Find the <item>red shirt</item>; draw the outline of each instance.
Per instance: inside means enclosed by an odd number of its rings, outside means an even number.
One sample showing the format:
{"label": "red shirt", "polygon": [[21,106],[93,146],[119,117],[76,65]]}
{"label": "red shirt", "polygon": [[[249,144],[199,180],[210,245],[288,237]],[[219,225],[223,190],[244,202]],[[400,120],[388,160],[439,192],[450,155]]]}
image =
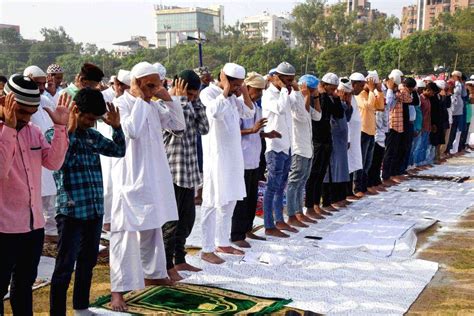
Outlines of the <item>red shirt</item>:
{"label": "red shirt", "polygon": [[422,94],[420,97],[421,107],[423,119],[422,124],[422,131],[429,132],[431,131],[431,104],[429,98],[426,97]]}

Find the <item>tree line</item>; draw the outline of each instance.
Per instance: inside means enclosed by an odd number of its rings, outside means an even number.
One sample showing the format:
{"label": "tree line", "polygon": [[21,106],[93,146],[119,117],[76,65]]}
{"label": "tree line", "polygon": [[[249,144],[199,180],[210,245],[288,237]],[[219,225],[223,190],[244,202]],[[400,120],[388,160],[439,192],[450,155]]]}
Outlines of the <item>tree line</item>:
{"label": "tree line", "polygon": [[[433,73],[434,66],[444,66],[447,70],[456,68],[467,73],[474,73],[474,9],[459,10],[454,15],[444,14],[436,21],[434,28],[428,31],[419,31],[402,40],[392,37],[392,33],[399,24],[397,17],[381,15],[372,21],[357,21],[355,14],[345,14],[345,3],[340,3],[327,8],[325,0],[308,0],[295,6],[292,13],[294,18],[290,25],[298,43],[297,48],[290,48],[282,41],[276,41],[264,44],[261,39],[250,39],[241,31],[238,25],[226,27],[225,37],[221,38],[215,34],[207,34],[208,41],[203,44],[203,63],[211,69],[215,76],[226,62],[234,62],[242,65],[247,69],[264,74],[284,60],[293,64],[299,73],[312,73],[320,76],[329,71],[342,75],[348,75],[353,72],[377,69],[382,76],[386,76],[393,68],[400,68],[404,73],[424,74]],[[7,75],[20,72],[28,65],[37,65],[45,70],[50,63],[59,63],[65,70],[65,80],[72,81],[77,71],[84,62],[91,62],[101,67],[107,76],[116,74],[119,69],[129,69],[139,61],[160,62],[166,67],[170,77],[182,70],[199,67],[198,46],[193,42],[179,44],[169,50],[164,48],[150,49],[142,49],[131,55],[119,58],[111,52],[88,43],[84,44],[75,42],[62,27],[55,29],[42,28],[41,33],[44,39],[40,42],[23,39],[21,35],[11,29],[0,30],[0,74]]]}

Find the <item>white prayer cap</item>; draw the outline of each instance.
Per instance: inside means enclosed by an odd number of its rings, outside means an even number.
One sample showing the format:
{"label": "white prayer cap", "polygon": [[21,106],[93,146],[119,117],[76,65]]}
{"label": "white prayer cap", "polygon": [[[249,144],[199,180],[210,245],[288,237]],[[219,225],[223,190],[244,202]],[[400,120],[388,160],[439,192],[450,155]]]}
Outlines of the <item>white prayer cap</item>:
{"label": "white prayer cap", "polygon": [[247,86],[249,86],[255,88],[261,89],[265,89],[266,85],[266,81],[263,76],[255,72],[249,72],[244,82]]}
{"label": "white prayer cap", "polygon": [[470,80],[474,80],[474,75],[471,75],[470,78]]}
{"label": "white prayer cap", "polygon": [[156,62],[158,63],[152,64],[158,69],[158,73],[159,75],[161,80],[165,80],[166,78],[167,71],[165,67],[160,63]]}
{"label": "white prayer cap", "polygon": [[117,75],[117,80],[124,84],[128,85],[129,87],[131,84],[130,71],[125,70],[121,69],[120,69]]}
{"label": "white prayer cap", "polygon": [[41,69],[37,66],[33,65],[28,67],[24,70],[23,75],[29,77],[33,78],[40,77],[46,77],[46,73]]}
{"label": "white prayer cap", "polygon": [[276,72],[283,75],[287,75],[292,76],[296,74],[296,70],[295,70],[294,66],[287,62],[281,62],[276,69]]}
{"label": "white prayer cap", "polygon": [[[344,92],[349,93],[353,90],[350,78],[344,77],[342,78],[340,78],[340,82],[337,89]],[[362,81],[360,80],[353,80],[356,81]]]}
{"label": "white prayer cap", "polygon": [[361,81],[365,82],[366,80],[366,79],[363,74],[359,73],[360,72],[356,72],[352,74],[351,74],[349,78],[352,81]]}
{"label": "white prayer cap", "polygon": [[371,71],[369,70],[368,72],[367,79],[372,78],[373,78],[374,82],[374,83],[378,84],[380,81],[379,76],[376,70]]}
{"label": "white prayer cap", "polygon": [[114,81],[117,77],[114,75],[112,75],[109,80],[109,83],[114,83]]}
{"label": "white prayer cap", "polygon": [[392,79],[396,85],[400,85],[401,83],[401,75],[400,77],[399,73],[391,71],[393,72],[391,74],[390,72],[389,79]]}
{"label": "white prayer cap", "polygon": [[234,63],[226,63],[223,68],[223,71],[225,75],[238,79],[245,79],[245,75],[246,73],[244,67]]}
{"label": "white prayer cap", "polygon": [[446,87],[446,82],[443,80],[435,80],[434,82],[438,87],[439,89],[444,90]]}
{"label": "white prayer cap", "polygon": [[424,81],[433,82],[433,80],[432,76],[427,76],[422,79]]}
{"label": "white prayer cap", "polygon": [[426,86],[425,82],[423,80],[419,79],[416,80],[417,84],[416,87],[419,88],[425,88]]}
{"label": "white prayer cap", "polygon": [[452,72],[451,75],[452,76],[456,76],[461,78],[462,77],[462,73],[460,71],[456,70]]}
{"label": "white prayer cap", "polygon": [[336,85],[337,87],[339,83],[339,79],[337,75],[333,73],[327,73],[322,77],[321,81],[327,84]]}
{"label": "white prayer cap", "polygon": [[465,82],[467,83],[465,84],[470,85],[474,85],[474,80],[470,80]]}
{"label": "white prayer cap", "polygon": [[156,67],[151,64],[147,62],[140,62],[133,67],[130,73],[130,75],[131,79],[136,78],[140,78],[151,75],[155,74],[159,75],[159,73],[157,67]]}
{"label": "white prayer cap", "polygon": [[394,75],[396,74],[400,76],[401,77],[405,76],[404,75],[403,72],[398,69],[393,69],[391,72],[391,76],[392,74]]}

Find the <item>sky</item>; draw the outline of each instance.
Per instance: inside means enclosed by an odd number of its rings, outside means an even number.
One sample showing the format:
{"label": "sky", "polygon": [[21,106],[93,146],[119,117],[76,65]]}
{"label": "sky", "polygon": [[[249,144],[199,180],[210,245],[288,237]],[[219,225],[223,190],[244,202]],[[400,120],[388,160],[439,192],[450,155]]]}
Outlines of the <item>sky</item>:
{"label": "sky", "polygon": [[[203,7],[220,4],[224,6],[225,24],[233,24],[244,17],[260,14],[264,11],[276,14],[290,12],[295,5],[302,0],[222,0],[218,1],[146,0],[63,0],[37,0],[33,1],[17,0],[0,0],[0,23],[20,25],[20,32],[24,38],[42,40],[40,32],[41,27],[53,28],[63,26],[68,34],[77,42],[94,43],[100,48],[113,49],[113,43],[128,40],[134,35],[145,35],[151,43],[156,43],[154,11],[154,5],[158,4],[180,6]],[[372,7],[386,13],[400,17],[402,6],[413,4],[416,0],[372,0]],[[339,0],[329,0],[328,3],[335,3]]]}

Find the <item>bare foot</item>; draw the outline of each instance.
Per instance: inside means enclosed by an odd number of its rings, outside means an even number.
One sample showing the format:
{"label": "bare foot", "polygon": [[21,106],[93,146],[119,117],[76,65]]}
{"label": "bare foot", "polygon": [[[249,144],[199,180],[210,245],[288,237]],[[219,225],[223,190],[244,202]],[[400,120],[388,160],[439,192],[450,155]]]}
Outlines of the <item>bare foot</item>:
{"label": "bare foot", "polygon": [[371,187],[367,189],[367,194],[370,195],[375,195],[379,194],[375,188]]}
{"label": "bare foot", "polygon": [[184,279],[178,272],[176,268],[175,267],[171,269],[170,269],[167,271],[169,276],[172,281],[176,282],[180,281]]}
{"label": "bare foot", "polygon": [[54,235],[45,235],[44,240],[45,243],[53,243],[57,244],[58,242],[59,237],[56,235],[52,236]]}
{"label": "bare foot", "polygon": [[379,185],[375,187],[376,190],[380,192],[386,192],[388,191],[383,185]]}
{"label": "bare foot", "polygon": [[286,223],[284,222],[276,222],[276,228],[280,230],[291,231],[289,232],[297,233],[298,231],[298,230],[292,227]]}
{"label": "bare foot", "polygon": [[124,312],[128,310],[127,304],[125,302],[123,298],[123,294],[119,292],[111,292],[111,306],[112,310],[119,312]]}
{"label": "bare foot", "polygon": [[392,186],[397,185],[400,183],[396,182],[390,178],[388,179],[383,181],[383,185],[387,187],[391,187]]}
{"label": "bare foot", "polygon": [[294,216],[290,216],[287,222],[288,225],[298,227],[310,227],[299,220],[298,219],[296,215],[292,215]]}
{"label": "bare foot", "polygon": [[201,255],[201,259],[212,264],[221,264],[225,262],[225,260],[218,256],[214,253],[213,252],[209,253],[206,253],[202,252]]}
{"label": "bare foot", "polygon": [[243,251],[238,249],[231,246],[228,246],[224,247],[217,247],[216,250],[218,252],[235,255],[243,255],[246,253]]}
{"label": "bare foot", "polygon": [[246,235],[247,238],[256,240],[265,241],[266,241],[266,238],[265,237],[261,237],[251,232],[247,232]]}
{"label": "bare foot", "polygon": [[239,240],[237,241],[233,241],[234,244],[241,248],[251,248],[250,242],[249,244],[246,240]]}
{"label": "bare foot", "polygon": [[290,237],[290,236],[284,233],[278,229],[276,228],[273,228],[269,229],[265,229],[265,233],[267,236],[271,236],[283,238],[287,238]]}
{"label": "bare foot", "polygon": [[347,206],[346,202],[345,204],[344,201],[341,201],[331,204],[331,206],[337,209],[342,208],[348,207]]}
{"label": "bare foot", "polygon": [[319,206],[317,210],[314,209],[316,208],[308,208],[306,213],[306,217],[307,216],[314,219],[325,219],[325,217],[320,213],[320,209]]}
{"label": "bare foot", "polygon": [[295,215],[297,219],[301,222],[312,223],[316,223],[318,222],[314,220],[307,216],[302,213],[296,213],[296,215]]}
{"label": "bare foot", "polygon": [[350,195],[352,196],[348,196],[347,195],[346,200],[352,201],[356,201],[360,199],[361,198],[355,195]]}
{"label": "bare foot", "polygon": [[365,195],[366,194],[362,192],[358,192],[354,194],[356,195],[355,196],[360,199],[361,197],[362,199]]}
{"label": "bare foot", "polygon": [[187,263],[183,263],[175,265],[175,269],[178,271],[184,271],[199,272],[203,270],[199,268],[198,268]]}
{"label": "bare foot", "polygon": [[160,279],[145,279],[145,286],[155,285],[174,286],[176,282],[169,278],[164,278]]}

